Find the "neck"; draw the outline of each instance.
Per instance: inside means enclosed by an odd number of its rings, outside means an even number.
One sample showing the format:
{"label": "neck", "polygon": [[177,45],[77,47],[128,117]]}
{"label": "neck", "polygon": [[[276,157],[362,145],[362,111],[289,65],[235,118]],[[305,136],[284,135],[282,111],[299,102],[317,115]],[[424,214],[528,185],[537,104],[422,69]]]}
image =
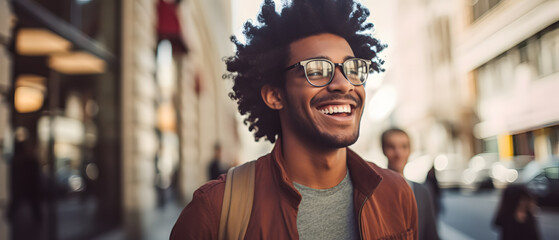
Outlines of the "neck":
{"label": "neck", "polygon": [[347,173],[346,159],[347,153],[347,148],[329,149],[320,149],[303,143],[298,139],[286,138],[282,138],[282,144],[283,148],[282,152],[286,171],[291,180],[311,188],[320,189],[325,189],[333,187],[340,183]]}

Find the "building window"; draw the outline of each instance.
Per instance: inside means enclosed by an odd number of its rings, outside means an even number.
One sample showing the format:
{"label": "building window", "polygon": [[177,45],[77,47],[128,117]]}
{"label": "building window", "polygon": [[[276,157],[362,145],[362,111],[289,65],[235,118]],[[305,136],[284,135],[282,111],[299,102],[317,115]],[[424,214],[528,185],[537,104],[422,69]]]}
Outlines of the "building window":
{"label": "building window", "polygon": [[[491,60],[474,71],[476,78],[478,89],[478,99],[483,99],[504,93],[512,89],[514,82],[520,78],[527,77],[539,79],[551,74],[559,73],[559,22],[551,25],[545,29]],[[529,70],[527,72],[520,70]]]}
{"label": "building window", "polygon": [[494,153],[498,153],[499,149],[498,148],[498,142],[496,137],[488,137],[490,138],[483,139],[482,142],[482,151],[485,152]]}
{"label": "building window", "polygon": [[539,40],[540,45],[539,54],[539,60],[540,64],[538,69],[541,75],[548,75],[554,73],[559,72],[559,28],[556,28],[543,35]]}
{"label": "building window", "polygon": [[472,5],[473,21],[475,21],[486,13],[488,12],[500,2],[502,1],[500,0],[472,0]]}
{"label": "building window", "polygon": [[441,64],[449,62],[451,58],[451,37],[448,17],[440,17],[435,19],[432,23],[430,27],[431,35],[431,41],[433,42],[432,61],[433,65],[437,66]]}
{"label": "building window", "polygon": [[514,154],[515,156],[520,155],[525,155],[534,156],[534,137],[532,132],[525,132],[527,133],[522,133],[514,135],[513,136],[513,144]]}

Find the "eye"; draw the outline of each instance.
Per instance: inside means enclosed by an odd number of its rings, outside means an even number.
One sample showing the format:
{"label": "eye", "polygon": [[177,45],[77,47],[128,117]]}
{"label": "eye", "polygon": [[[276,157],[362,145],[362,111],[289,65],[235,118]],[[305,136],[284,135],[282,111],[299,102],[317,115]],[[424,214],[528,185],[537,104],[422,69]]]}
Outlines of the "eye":
{"label": "eye", "polygon": [[314,77],[323,76],[323,75],[321,70],[314,69],[316,70],[311,70],[307,71],[307,76],[310,77]]}

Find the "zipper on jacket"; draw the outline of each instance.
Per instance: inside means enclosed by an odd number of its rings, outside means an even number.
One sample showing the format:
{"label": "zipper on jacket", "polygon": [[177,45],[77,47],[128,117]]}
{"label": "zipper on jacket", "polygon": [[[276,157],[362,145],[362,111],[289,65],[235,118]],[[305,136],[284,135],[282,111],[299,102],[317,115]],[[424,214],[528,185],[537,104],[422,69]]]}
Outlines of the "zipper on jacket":
{"label": "zipper on jacket", "polygon": [[361,206],[359,212],[359,217],[358,215],[359,220],[358,223],[359,227],[360,239],[363,240],[364,238],[363,239],[362,224],[362,212],[365,204],[369,197],[366,197]]}

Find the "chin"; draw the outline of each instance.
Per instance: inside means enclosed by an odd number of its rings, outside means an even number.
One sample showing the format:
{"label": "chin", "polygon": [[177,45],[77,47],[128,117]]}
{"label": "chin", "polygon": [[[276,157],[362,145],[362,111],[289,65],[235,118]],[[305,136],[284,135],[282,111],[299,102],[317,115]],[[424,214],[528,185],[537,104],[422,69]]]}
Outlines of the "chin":
{"label": "chin", "polygon": [[317,139],[316,141],[318,141],[321,146],[326,146],[324,147],[332,149],[337,148],[344,148],[349,146],[355,143],[359,137],[359,133],[358,132],[350,136],[346,136],[342,137],[338,135],[334,135],[324,134]]}

